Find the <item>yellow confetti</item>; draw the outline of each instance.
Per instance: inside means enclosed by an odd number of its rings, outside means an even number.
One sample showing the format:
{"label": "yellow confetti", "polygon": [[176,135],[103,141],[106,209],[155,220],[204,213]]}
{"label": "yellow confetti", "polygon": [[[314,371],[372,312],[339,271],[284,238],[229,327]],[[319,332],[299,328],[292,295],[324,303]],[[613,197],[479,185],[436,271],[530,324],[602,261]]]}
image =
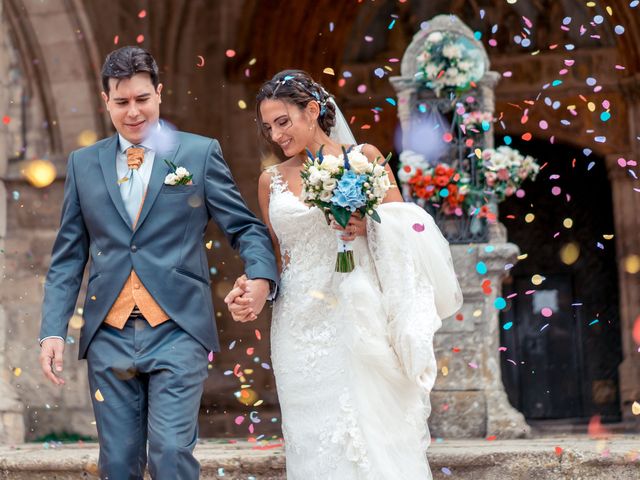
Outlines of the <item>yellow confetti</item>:
{"label": "yellow confetti", "polygon": [[71,319],[70,320],[69,324],[72,329],[81,329],[84,324],[84,320],[82,316],[78,315],[73,315]]}
{"label": "yellow confetti", "polygon": [[531,283],[535,285],[539,285],[543,283],[546,279],[546,278],[541,275],[537,274],[534,274],[531,279]]}
{"label": "yellow confetti", "polygon": [[623,259],[625,271],[630,274],[637,274],[640,270],[640,256],[635,254],[627,256],[627,257]]}
{"label": "yellow confetti", "polygon": [[528,258],[528,254],[526,253],[524,253],[520,255],[516,258],[520,261],[525,259]]}
{"label": "yellow confetti", "polygon": [[535,214],[531,213],[528,213],[525,217],[525,222],[528,223],[532,223],[535,219]]}
{"label": "yellow confetti", "polygon": [[257,401],[254,404],[254,406],[259,406],[263,404],[263,400],[262,399]]}
{"label": "yellow confetti", "polygon": [[255,57],[253,58],[249,61],[249,65],[252,66],[256,64],[257,60]]}
{"label": "yellow confetti", "polygon": [[473,317],[477,318],[481,316],[482,315],[482,311],[481,309],[477,309],[472,313]]}
{"label": "yellow confetti", "polygon": [[565,218],[563,221],[563,226],[568,229],[572,228],[573,224],[573,220],[570,218]]}
{"label": "yellow confetti", "polygon": [[211,241],[208,241],[205,245],[208,250],[211,250],[213,243],[213,241],[209,240]]}
{"label": "yellow confetti", "polygon": [[14,368],[13,373],[16,377],[19,377],[21,375],[22,371],[23,370],[19,367],[15,367],[17,368]]}
{"label": "yellow confetti", "polygon": [[443,366],[441,370],[443,376],[447,376],[449,372],[448,368],[447,366]]}
{"label": "yellow confetti", "polygon": [[640,415],[640,403],[636,401],[634,401],[632,405],[632,413],[635,415]]}
{"label": "yellow confetti", "polygon": [[129,179],[128,177],[124,177],[120,179],[119,179],[117,183],[120,185],[128,181]]}
{"label": "yellow confetti", "polygon": [[98,388],[95,392],[94,396],[97,401],[99,402],[103,402],[104,400],[104,398],[102,394]]}
{"label": "yellow confetti", "polygon": [[610,240],[614,238],[614,234],[603,234],[603,238],[606,240]]}
{"label": "yellow confetti", "polygon": [[244,110],[245,109],[247,108],[247,105],[245,101],[243,100],[239,100],[238,103],[239,108]]}
{"label": "yellow confetti", "polygon": [[330,67],[326,67],[323,71],[323,73],[330,75],[335,75],[334,69]]}
{"label": "yellow confetti", "polygon": [[49,186],[55,179],[57,174],[55,165],[48,160],[36,159],[26,163],[22,173],[28,182],[37,188],[43,188]]}
{"label": "yellow confetti", "polygon": [[588,102],[587,106],[589,111],[592,112],[594,112],[596,109],[596,105],[592,102]]}
{"label": "yellow confetti", "polygon": [[95,295],[93,296],[91,296],[91,300],[95,301],[97,298]]}
{"label": "yellow confetti", "polygon": [[609,6],[607,6],[606,9],[607,13],[611,16],[613,15],[613,11],[611,7]]}
{"label": "yellow confetti", "polygon": [[592,8],[596,6],[596,2],[590,1],[586,3],[586,6]]}
{"label": "yellow confetti", "polygon": [[563,246],[560,252],[560,257],[563,263],[567,265],[571,265],[575,263],[578,259],[580,255],[580,246],[576,243],[572,242]]}
{"label": "yellow confetti", "polygon": [[482,150],[478,148],[477,147],[474,151],[475,154],[477,158],[481,158],[482,154]]}
{"label": "yellow confetti", "polygon": [[80,147],[85,147],[95,144],[98,139],[97,133],[92,130],[84,130],[77,136],[77,142]]}
{"label": "yellow confetti", "polygon": [[250,375],[254,373],[254,370],[252,369],[244,369],[244,373],[248,375]]}

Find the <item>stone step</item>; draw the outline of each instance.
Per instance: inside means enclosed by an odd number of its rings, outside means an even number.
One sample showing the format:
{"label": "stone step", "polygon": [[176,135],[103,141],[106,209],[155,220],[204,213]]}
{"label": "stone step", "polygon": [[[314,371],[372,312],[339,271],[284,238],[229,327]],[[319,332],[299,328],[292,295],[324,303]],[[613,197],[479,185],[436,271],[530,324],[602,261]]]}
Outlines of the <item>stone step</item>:
{"label": "stone step", "polygon": [[[596,441],[583,436],[517,440],[455,440],[435,441],[428,452],[434,479],[513,480],[542,480],[629,480],[640,479],[640,436],[624,435]],[[23,480],[87,480],[96,478],[98,449],[96,444],[24,444],[12,447],[6,446],[0,447],[0,479]],[[196,455],[202,465],[201,480],[276,480],[285,479],[285,457],[280,443],[258,444],[241,441],[231,443],[227,440],[204,440],[196,447]]]}

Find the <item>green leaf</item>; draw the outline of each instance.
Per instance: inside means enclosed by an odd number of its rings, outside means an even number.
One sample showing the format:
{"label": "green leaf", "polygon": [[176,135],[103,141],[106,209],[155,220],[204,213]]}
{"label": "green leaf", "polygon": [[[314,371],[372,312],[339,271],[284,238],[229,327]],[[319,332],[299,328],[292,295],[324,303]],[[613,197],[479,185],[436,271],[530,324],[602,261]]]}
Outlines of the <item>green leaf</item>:
{"label": "green leaf", "polygon": [[372,219],[378,223],[381,223],[381,219],[379,215],[376,210],[372,210],[374,211],[370,214],[369,215]]}
{"label": "green leaf", "polygon": [[389,153],[385,159],[381,164],[381,166],[385,166],[389,161],[392,157],[392,153],[390,151]]}
{"label": "green leaf", "polygon": [[344,208],[332,204],[330,208],[331,212],[335,219],[338,224],[345,228],[347,225],[352,214],[352,212]]}

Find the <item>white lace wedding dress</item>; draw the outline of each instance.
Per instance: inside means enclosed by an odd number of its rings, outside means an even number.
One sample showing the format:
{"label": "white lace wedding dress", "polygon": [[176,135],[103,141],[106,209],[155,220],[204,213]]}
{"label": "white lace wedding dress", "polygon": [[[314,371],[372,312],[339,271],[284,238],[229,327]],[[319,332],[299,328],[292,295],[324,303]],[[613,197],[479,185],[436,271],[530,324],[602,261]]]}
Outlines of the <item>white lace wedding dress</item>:
{"label": "white lace wedding dress", "polygon": [[[410,479],[415,480],[432,478],[425,453],[430,440],[426,420],[430,412],[429,393],[435,380],[436,366],[432,344],[433,334],[440,324],[432,283],[412,256],[412,249],[398,249],[396,233],[389,231],[401,216],[425,223],[425,212],[411,204],[384,204],[379,209],[383,224],[368,221],[368,238],[359,237],[354,241],[355,270],[348,274],[335,273],[336,233],[328,226],[321,210],[307,207],[289,191],[276,167],[271,167],[270,221],[279,241],[284,264],[279,293],[273,308],[271,335],[273,364],[281,410],[286,453],[287,479],[292,480]],[[462,298],[458,290],[447,301],[449,310],[458,308]],[[418,234],[420,227],[413,229],[409,219],[407,235]],[[441,236],[437,248],[445,246],[447,256],[450,250]],[[427,232],[439,232],[431,220]],[[378,229],[387,223],[390,237]],[[391,259],[381,247],[395,250]],[[442,261],[453,271],[450,256]]]}

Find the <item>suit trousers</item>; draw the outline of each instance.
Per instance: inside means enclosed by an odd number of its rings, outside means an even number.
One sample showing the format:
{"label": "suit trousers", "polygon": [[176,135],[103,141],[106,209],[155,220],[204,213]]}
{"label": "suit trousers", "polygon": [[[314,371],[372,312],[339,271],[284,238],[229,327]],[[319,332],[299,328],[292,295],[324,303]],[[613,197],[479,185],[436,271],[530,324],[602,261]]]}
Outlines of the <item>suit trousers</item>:
{"label": "suit trousers", "polygon": [[131,316],[122,330],[103,323],[90,344],[87,355],[89,380],[100,445],[99,467],[102,480],[143,479],[148,458],[149,472],[154,480],[195,480],[199,479],[200,465],[193,455],[198,433],[197,422],[204,381],[208,372],[208,350],[170,319],[154,328],[150,326],[144,318]]}

